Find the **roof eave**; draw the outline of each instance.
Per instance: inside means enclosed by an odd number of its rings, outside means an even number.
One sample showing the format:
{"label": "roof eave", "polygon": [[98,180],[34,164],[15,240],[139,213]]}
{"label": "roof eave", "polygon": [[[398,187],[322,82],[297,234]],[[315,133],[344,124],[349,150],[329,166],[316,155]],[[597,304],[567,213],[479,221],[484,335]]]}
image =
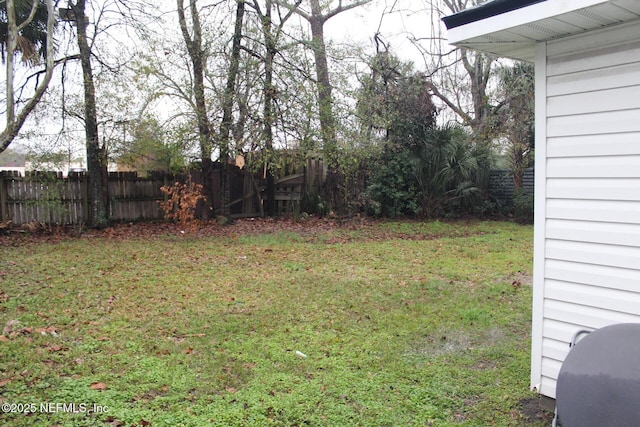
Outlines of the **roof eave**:
{"label": "roof eave", "polygon": [[[488,12],[486,17],[456,26],[452,25],[448,32],[449,43],[457,46],[521,60],[532,61],[535,55],[535,45],[539,42],[546,41],[586,31],[590,29],[569,24],[569,20],[558,21],[554,19],[561,16],[568,17],[582,10],[602,6],[611,0],[572,0],[548,2],[543,1],[524,0],[529,4],[518,3],[523,7],[516,8],[491,16]],[[511,0],[511,7],[520,0]]]}
{"label": "roof eave", "polygon": [[499,15],[525,7],[533,4],[548,1],[546,0],[490,0],[477,6],[466,9],[452,15],[444,17],[442,20],[445,24],[448,30],[464,25],[482,20],[490,17]]}

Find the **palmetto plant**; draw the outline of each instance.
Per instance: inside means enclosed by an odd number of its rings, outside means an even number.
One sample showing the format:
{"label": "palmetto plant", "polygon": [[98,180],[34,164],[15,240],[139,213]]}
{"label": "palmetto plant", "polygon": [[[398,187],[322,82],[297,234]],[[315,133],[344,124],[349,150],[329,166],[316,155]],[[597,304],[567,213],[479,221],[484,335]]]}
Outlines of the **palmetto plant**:
{"label": "palmetto plant", "polygon": [[396,144],[387,146],[374,170],[371,183],[367,190],[367,196],[373,201],[371,213],[391,217],[423,213],[429,216],[442,216],[469,211],[482,201],[483,179],[490,169],[491,157],[490,150],[483,145],[474,143],[467,132],[457,124],[433,128],[414,136],[412,144]]}
{"label": "palmetto plant", "polygon": [[480,194],[478,182],[483,170],[488,170],[489,162],[489,152],[478,145],[469,142],[469,135],[460,127],[456,125],[447,125],[430,130],[416,150],[415,167],[416,177],[422,190],[423,204],[426,213],[441,214],[452,208],[469,208]]}
{"label": "palmetto plant", "polygon": [[506,139],[508,143],[506,152],[509,163],[514,175],[514,185],[517,190],[521,189],[525,169],[533,166],[535,143],[534,120],[534,70],[531,64],[518,62],[511,66],[502,68],[499,74],[506,106],[502,110],[501,119]]}

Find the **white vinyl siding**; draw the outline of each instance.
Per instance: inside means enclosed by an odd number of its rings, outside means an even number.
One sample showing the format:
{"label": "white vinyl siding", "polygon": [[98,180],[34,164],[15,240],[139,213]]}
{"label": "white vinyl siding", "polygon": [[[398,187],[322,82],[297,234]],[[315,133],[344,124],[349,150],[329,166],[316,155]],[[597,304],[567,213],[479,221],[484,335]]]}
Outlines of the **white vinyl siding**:
{"label": "white vinyl siding", "polygon": [[[538,303],[534,302],[534,328],[542,328],[537,334],[542,343],[533,343],[532,382],[542,394],[555,398],[555,381],[562,362],[569,350],[568,343],[578,329],[594,329],[618,322],[640,322],[640,38],[640,23],[635,22],[546,43],[544,110],[538,109],[537,120],[544,120],[544,134],[537,142],[545,144],[544,157],[537,156],[537,174],[541,168],[546,177],[538,182],[545,186],[535,194],[545,199],[536,206],[544,210],[543,223],[536,224],[543,261],[537,260],[536,286],[542,286]],[[535,316],[541,316],[542,321],[535,322]]]}

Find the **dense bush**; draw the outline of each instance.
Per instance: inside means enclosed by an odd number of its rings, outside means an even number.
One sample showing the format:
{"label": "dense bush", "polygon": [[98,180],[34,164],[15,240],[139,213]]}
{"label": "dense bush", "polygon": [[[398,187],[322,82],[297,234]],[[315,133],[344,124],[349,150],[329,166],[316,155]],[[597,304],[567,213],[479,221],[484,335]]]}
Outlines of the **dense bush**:
{"label": "dense bush", "polygon": [[365,193],[366,205],[366,212],[371,215],[388,217],[413,216],[421,212],[421,192],[416,175],[416,160],[412,153],[396,146],[396,150],[389,148],[384,152],[379,160],[374,163],[375,168],[372,172],[371,182]]}
{"label": "dense bush", "polygon": [[407,144],[400,143],[388,145],[378,160],[373,165],[372,178],[365,194],[369,201],[366,210],[370,214],[388,217],[422,215],[439,217],[452,216],[474,211],[484,203],[482,191],[484,175],[490,169],[491,157],[490,151],[474,144],[470,140],[470,135],[458,126],[447,126],[428,130]]}
{"label": "dense bush", "polygon": [[431,83],[420,73],[415,72],[412,64],[403,62],[386,51],[377,53],[370,62],[371,74],[362,78],[362,87],[358,97],[358,111],[366,141],[374,140],[383,148],[375,160],[370,163],[371,170],[370,181],[365,193],[367,213],[390,217],[422,214],[430,216],[449,216],[472,211],[475,206],[483,203],[482,190],[485,177],[490,168],[491,153],[489,149],[474,142],[474,138],[459,125],[437,127],[436,123],[437,109],[432,100]]}

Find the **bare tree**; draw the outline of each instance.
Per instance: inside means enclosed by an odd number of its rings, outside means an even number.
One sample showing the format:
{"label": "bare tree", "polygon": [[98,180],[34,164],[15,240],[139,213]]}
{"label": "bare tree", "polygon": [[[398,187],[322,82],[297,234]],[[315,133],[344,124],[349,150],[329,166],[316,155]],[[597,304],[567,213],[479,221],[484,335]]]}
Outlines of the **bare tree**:
{"label": "bare tree", "polygon": [[496,57],[462,48],[459,49],[448,45],[446,35],[440,21],[442,17],[456,13],[480,3],[478,0],[427,0],[427,11],[432,19],[430,36],[420,38],[411,35],[411,40],[420,51],[424,59],[427,77],[430,81],[431,92],[457,116],[463,124],[470,127],[477,141],[490,142],[497,134],[495,118],[504,104],[492,99],[490,81],[496,74]]}
{"label": "bare tree", "polygon": [[330,165],[334,166],[336,162],[336,132],[335,119],[333,111],[333,100],[324,30],[324,26],[328,20],[341,13],[369,3],[372,0],[356,0],[345,5],[339,0],[338,5],[333,8],[330,2],[323,4],[318,0],[309,0],[309,9],[306,10],[299,6],[288,3],[281,3],[295,12],[309,22],[312,36],[310,47],[314,54],[316,74],[316,80],[318,100],[319,118],[324,151]]}
{"label": "bare tree", "polygon": [[107,162],[106,147],[100,144],[96,100],[96,93],[92,63],[92,48],[93,42],[88,36],[89,20],[85,13],[87,4],[86,0],[78,0],[74,3],[69,1],[65,19],[76,24],[76,36],[79,52],[79,58],[81,63],[84,101],[83,105],[84,109],[82,118],[84,123],[87,164],[87,169],[89,173],[89,193],[90,205],[88,223],[95,227],[106,227],[108,223],[108,207]]}
{"label": "bare tree", "polygon": [[[274,105],[278,96],[276,87],[274,83],[274,64],[276,56],[279,52],[278,45],[285,24],[293,14],[301,0],[297,1],[293,7],[285,14],[278,13],[279,22],[274,23],[273,14],[274,4],[273,0],[266,0],[263,9],[257,0],[253,0],[252,6],[260,20],[264,47],[264,54],[260,55],[264,68],[263,105],[263,130],[262,134],[267,160],[273,157],[273,129],[275,118]],[[275,215],[275,180],[272,169],[267,167],[266,174],[267,206],[267,213],[271,216]]]}
{"label": "bare tree", "polygon": [[[193,91],[195,102],[195,110],[198,129],[200,152],[203,176],[203,186],[209,208],[212,204],[213,196],[211,181],[211,175],[213,171],[212,152],[211,124],[209,120],[206,100],[204,79],[207,53],[203,46],[203,38],[199,12],[197,5],[197,0],[189,0],[189,10],[190,20],[188,24],[185,12],[184,0],[177,0],[177,8],[179,24],[191,63],[193,76]],[[227,159],[221,157],[221,161],[226,163]]]}
{"label": "bare tree", "polygon": [[[223,95],[222,106],[223,116],[220,125],[219,138],[220,158],[226,160],[229,154],[230,138],[230,134],[233,123],[233,106],[236,89],[236,83],[239,70],[242,38],[245,9],[245,0],[236,0],[236,12],[234,30],[232,41],[232,48],[231,57],[227,74],[227,79]],[[228,162],[223,161],[223,174],[222,181],[223,187],[222,210],[223,215],[230,215],[230,186],[228,170]]]}
{"label": "bare tree", "polygon": [[[46,0],[47,15],[46,66],[44,76],[35,89],[34,93],[18,111],[16,106],[15,73],[15,54],[18,49],[18,40],[20,32],[28,26],[34,19],[40,1],[33,0],[28,17],[22,22],[17,22],[14,0],[6,0],[7,18],[6,51],[6,124],[0,135],[0,152],[6,150],[19,132],[29,115],[34,109],[44,94],[51,80],[54,66],[54,51],[53,34],[55,23],[55,15],[52,0]],[[37,72],[35,76],[40,76]]]}

